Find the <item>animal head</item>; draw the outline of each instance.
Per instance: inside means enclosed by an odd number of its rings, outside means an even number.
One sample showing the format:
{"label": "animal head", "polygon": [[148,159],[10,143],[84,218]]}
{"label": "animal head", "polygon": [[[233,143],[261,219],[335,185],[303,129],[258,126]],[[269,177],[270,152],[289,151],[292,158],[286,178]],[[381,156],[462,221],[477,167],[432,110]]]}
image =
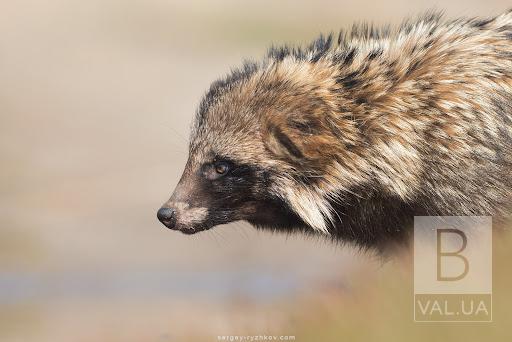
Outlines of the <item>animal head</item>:
{"label": "animal head", "polygon": [[195,119],[190,141],[188,161],[182,176],[172,196],[159,212],[159,219],[168,227],[187,233],[193,233],[236,220],[246,220],[256,225],[290,228],[297,226],[306,226],[321,232],[328,233],[328,223],[332,216],[329,200],[339,195],[338,190],[360,176],[352,173],[357,166],[346,164],[345,159],[354,161],[360,132],[352,121],[339,114],[339,101],[336,97],[336,75],[326,62],[299,61],[290,57],[260,65],[248,64],[224,79],[214,83],[203,99]]}
{"label": "animal head", "polygon": [[[375,52],[368,52],[368,59],[355,59],[355,49],[331,52],[331,38],[319,39],[305,51],[273,50],[261,64],[250,63],[213,84],[203,99],[197,113],[191,135],[188,160],[182,177],[170,199],[158,213],[159,219],[168,227],[187,233],[193,233],[236,220],[246,220],[257,226],[292,229],[296,227],[328,234],[335,220],[340,220],[331,204],[342,202],[345,195],[371,178],[382,178],[381,182],[399,193],[405,188],[403,184],[390,182],[388,177],[393,171],[383,164],[376,168],[381,156],[367,146],[377,143],[373,140],[383,137],[382,127],[369,123],[373,114],[365,112],[364,105],[353,93],[359,85],[355,70],[362,69],[367,73],[375,58]],[[391,150],[401,146],[385,140],[383,147]],[[364,91],[366,98],[383,93],[375,88],[373,92]],[[405,175],[415,169],[413,165],[407,169],[395,171]],[[395,163],[400,166],[412,163]]]}

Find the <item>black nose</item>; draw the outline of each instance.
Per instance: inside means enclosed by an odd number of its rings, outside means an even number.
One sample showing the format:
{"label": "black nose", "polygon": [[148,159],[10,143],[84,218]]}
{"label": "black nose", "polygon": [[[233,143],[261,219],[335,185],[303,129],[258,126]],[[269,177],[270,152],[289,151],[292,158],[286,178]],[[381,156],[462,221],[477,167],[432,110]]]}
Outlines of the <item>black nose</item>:
{"label": "black nose", "polygon": [[165,226],[169,228],[173,228],[176,224],[176,214],[174,209],[163,207],[159,209],[157,213],[157,217]]}

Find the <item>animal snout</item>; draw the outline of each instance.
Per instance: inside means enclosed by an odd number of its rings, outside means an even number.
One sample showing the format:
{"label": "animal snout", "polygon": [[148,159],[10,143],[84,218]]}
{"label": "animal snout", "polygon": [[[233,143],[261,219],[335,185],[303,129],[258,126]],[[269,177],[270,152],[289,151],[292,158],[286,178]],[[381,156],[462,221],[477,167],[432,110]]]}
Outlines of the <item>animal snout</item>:
{"label": "animal snout", "polygon": [[161,223],[162,222],[167,228],[173,229],[175,227],[176,223],[176,211],[173,209],[165,207],[163,207],[159,209],[157,213],[157,217]]}

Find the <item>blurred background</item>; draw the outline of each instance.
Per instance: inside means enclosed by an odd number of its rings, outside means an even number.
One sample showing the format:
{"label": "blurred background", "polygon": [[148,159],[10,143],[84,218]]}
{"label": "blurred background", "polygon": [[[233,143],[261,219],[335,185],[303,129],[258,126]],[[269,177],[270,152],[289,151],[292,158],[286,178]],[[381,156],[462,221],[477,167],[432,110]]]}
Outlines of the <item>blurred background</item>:
{"label": "blurred background", "polygon": [[506,341],[512,338],[510,313],[512,280],[508,263],[512,256],[510,235],[495,240],[494,291],[494,324],[419,324],[413,322],[412,265],[408,253],[388,263],[348,246],[334,246],[316,239],[259,232],[240,222],[189,237],[166,229],[156,220],[156,211],[170,195],[186,161],[189,125],[201,96],[210,83],[246,58],[260,58],[271,44],[306,43],[319,34],[350,27],[353,22],[397,23],[403,18],[433,8],[444,9],[448,17],[496,15],[512,5],[509,0],[478,0],[299,1],[218,1],[212,2],[157,0],[24,0],[0,3],[0,341],[217,341],[218,335],[293,335],[297,341],[379,340],[384,341],[429,341],[434,339]]}

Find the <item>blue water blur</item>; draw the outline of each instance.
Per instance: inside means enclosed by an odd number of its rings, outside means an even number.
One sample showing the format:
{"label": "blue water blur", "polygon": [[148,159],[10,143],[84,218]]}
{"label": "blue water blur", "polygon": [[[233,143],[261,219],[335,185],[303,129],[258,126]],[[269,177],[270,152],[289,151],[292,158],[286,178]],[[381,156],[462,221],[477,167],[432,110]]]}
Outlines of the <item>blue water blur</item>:
{"label": "blue water blur", "polygon": [[102,273],[93,272],[39,273],[0,272],[0,304],[17,304],[36,300],[106,298],[125,298],[184,297],[191,296],[222,300],[229,297],[238,297],[257,300],[271,300],[277,297],[284,297],[292,295],[301,289],[304,285],[297,275],[283,274],[261,270],[250,269],[233,271],[184,271],[175,272],[160,270],[144,270]]}

